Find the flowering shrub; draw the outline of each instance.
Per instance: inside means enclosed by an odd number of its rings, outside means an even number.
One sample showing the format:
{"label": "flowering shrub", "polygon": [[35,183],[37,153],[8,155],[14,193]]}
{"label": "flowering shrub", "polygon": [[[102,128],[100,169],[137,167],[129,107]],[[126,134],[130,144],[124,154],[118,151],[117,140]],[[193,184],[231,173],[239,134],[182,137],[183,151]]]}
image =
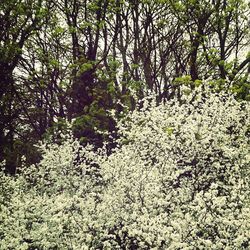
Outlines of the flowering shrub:
{"label": "flowering shrub", "polygon": [[250,249],[250,189],[249,185],[250,149],[249,145],[250,121],[249,104],[245,102],[237,102],[234,97],[223,93],[213,93],[209,90],[202,90],[203,86],[199,86],[197,91],[184,96],[182,100],[174,100],[158,105],[148,99],[143,100],[142,107],[127,115],[118,124],[119,139],[111,154],[107,154],[105,147],[95,152],[91,146],[83,147],[76,141],[70,138],[61,145],[42,145],[43,158],[39,165],[23,169],[19,176],[12,178],[1,174],[0,193],[1,210],[0,215],[0,249],[174,249]]}

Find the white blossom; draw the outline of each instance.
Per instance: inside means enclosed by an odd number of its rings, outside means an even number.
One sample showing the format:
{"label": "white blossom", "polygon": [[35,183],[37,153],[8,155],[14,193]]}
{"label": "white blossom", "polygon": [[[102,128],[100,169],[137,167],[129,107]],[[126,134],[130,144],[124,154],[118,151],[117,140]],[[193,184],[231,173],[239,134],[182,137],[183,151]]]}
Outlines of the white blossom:
{"label": "white blossom", "polygon": [[249,155],[250,111],[248,103],[236,101],[233,97],[224,93],[214,93],[207,89],[205,90],[197,89],[195,98],[190,94],[181,100],[175,99],[158,105],[149,98],[144,100],[142,108],[129,113],[123,120],[119,121],[117,127],[119,135],[117,146],[109,156],[104,148],[94,151],[92,146],[82,147],[79,142],[70,138],[60,145],[48,144],[42,145],[43,159],[38,165],[25,168],[18,177],[12,178],[1,173],[0,190],[0,231],[1,249],[154,249],[250,249],[250,234]]}

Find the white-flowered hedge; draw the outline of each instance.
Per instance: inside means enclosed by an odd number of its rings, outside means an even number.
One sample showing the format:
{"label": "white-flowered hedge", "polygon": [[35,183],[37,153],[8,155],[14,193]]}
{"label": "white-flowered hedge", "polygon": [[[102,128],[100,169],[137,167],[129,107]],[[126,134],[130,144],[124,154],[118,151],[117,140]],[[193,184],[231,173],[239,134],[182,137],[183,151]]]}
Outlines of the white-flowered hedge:
{"label": "white-flowered hedge", "polygon": [[118,122],[119,137],[116,148],[108,156],[104,148],[94,152],[91,147],[81,147],[78,141],[69,138],[61,145],[42,144],[43,158],[40,164],[25,169],[15,178],[0,174],[0,249],[60,249],[168,249],[177,250],[206,249],[225,250],[250,248],[250,110],[249,103],[236,101],[233,96],[222,93],[213,93],[209,90],[204,90],[204,86],[200,86],[193,93],[183,97],[181,101],[176,99],[157,105],[149,98],[144,100],[140,108],[126,115],[124,119]]}

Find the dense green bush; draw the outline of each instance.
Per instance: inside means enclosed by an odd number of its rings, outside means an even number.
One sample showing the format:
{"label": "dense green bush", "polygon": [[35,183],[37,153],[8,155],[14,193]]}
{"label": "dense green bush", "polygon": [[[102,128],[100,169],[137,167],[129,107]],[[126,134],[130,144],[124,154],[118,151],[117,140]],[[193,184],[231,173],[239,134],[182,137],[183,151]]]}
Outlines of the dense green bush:
{"label": "dense green bush", "polygon": [[250,115],[248,102],[237,102],[233,96],[222,93],[213,93],[201,85],[180,100],[175,99],[164,104],[157,105],[149,98],[144,99],[139,108],[125,116],[117,125],[119,136],[116,147],[111,154],[107,154],[105,147],[96,151],[90,146],[82,147],[78,141],[68,138],[62,145],[43,144],[41,148],[43,152],[43,158],[39,165],[23,169],[19,175],[14,178],[1,174],[0,191],[1,210],[0,215],[0,249],[147,249],[250,249],[250,199],[249,174],[250,160],[249,133]]}

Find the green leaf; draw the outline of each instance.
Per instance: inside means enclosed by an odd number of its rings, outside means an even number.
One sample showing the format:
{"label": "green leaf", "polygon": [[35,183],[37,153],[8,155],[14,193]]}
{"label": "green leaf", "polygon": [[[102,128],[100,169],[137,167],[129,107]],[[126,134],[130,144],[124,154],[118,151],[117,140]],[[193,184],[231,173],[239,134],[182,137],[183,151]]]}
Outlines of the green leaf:
{"label": "green leaf", "polygon": [[170,136],[172,133],[173,135],[174,128],[172,127],[165,127],[164,130],[164,132],[168,134]]}

